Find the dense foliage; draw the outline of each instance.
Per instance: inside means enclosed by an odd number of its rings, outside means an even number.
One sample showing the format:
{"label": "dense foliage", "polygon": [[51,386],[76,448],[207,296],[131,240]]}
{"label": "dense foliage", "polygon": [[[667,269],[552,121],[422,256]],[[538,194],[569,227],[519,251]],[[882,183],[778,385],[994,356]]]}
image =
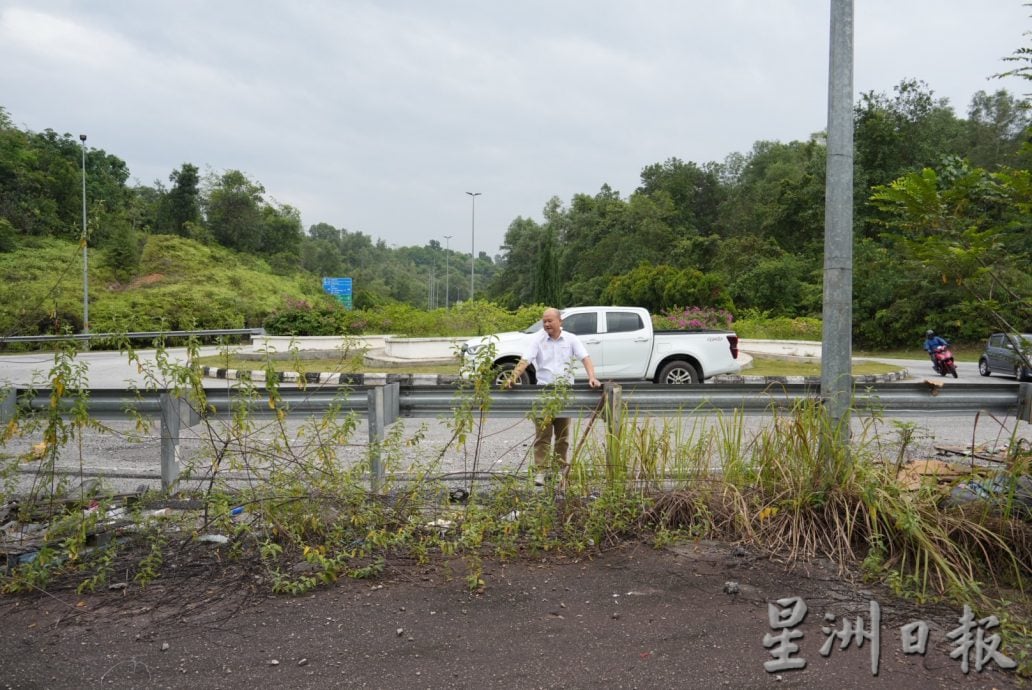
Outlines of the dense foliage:
{"label": "dense foliage", "polygon": [[449,309],[440,308],[429,310],[402,303],[394,303],[371,309],[346,310],[339,304],[313,305],[303,301],[288,301],[284,308],[268,317],[263,325],[270,334],[304,336],[332,334],[351,335],[374,334],[392,334],[411,337],[483,335],[500,332],[524,329],[539,319],[544,309],[543,305],[529,305],[510,311],[483,300],[460,302]]}
{"label": "dense foliage", "polygon": [[[722,163],[697,164],[674,158],[644,168],[640,186],[626,199],[605,185],[597,195],[578,194],[566,205],[554,197],[544,208],[544,223],[518,217],[507,231],[501,268],[489,295],[506,305],[518,305],[536,297],[538,281],[523,280],[552,264],[561,304],[630,303],[661,311],[678,304],[727,309],[736,314],[762,314],[769,318],[820,318],[822,303],[825,144],[820,133],[806,142],[757,142],[748,154],[732,154]],[[895,87],[893,94],[864,93],[855,107],[854,341],[865,347],[915,346],[926,328],[934,328],[952,339],[977,340],[1005,326],[1027,328],[1032,291],[1028,276],[1030,187],[1025,183],[1031,154],[1025,142],[1030,121],[1029,109],[1005,91],[975,94],[965,121],[921,82],[908,80]]]}
{"label": "dense foliage", "polygon": [[[316,222],[304,233],[298,210],[270,201],[263,186],[236,169],[201,176],[197,166],[186,162],[168,176],[170,186],[128,186],[129,172],[123,161],[66,133],[21,131],[0,107],[0,255],[5,279],[0,328],[9,335],[81,328],[81,289],[75,264],[83,235],[81,166],[85,164],[92,329],[265,325],[271,330],[295,333],[393,331],[414,335],[481,332],[497,321],[482,300],[469,304],[469,257],[432,241],[422,247],[392,247],[363,233]],[[822,301],[825,142],[821,133],[804,142],[757,141],[749,152],[702,164],[673,157],[642,169],[640,186],[626,197],[604,184],[597,194],[547,200],[541,222],[520,216],[510,224],[499,257],[476,256],[477,292],[511,315],[526,305],[633,304],[659,312],[683,305],[769,319],[819,319]],[[989,330],[1028,328],[1032,288],[1029,277],[1032,148],[1025,144],[1031,116],[1025,102],[1004,91],[974,94],[965,120],[921,81],[906,80],[888,94],[864,93],[855,106],[854,342],[868,348],[914,345],[929,326],[953,339],[981,339]],[[320,277],[346,275],[355,279],[354,312],[347,312],[321,292]]]}

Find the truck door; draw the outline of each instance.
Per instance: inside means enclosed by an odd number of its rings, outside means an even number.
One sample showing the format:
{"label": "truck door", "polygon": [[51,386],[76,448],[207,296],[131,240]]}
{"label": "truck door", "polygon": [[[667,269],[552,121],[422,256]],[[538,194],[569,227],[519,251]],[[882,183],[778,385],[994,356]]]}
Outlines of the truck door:
{"label": "truck door", "polygon": [[[563,317],[562,326],[563,330],[576,334],[585,346],[595,368],[596,377],[601,378],[605,370],[605,354],[603,350],[602,340],[599,334],[597,311],[570,314]],[[574,367],[574,374],[577,380],[583,381],[587,375],[581,362],[577,360]]]}
{"label": "truck door", "polygon": [[638,379],[644,376],[652,354],[653,344],[651,329],[647,327],[639,313],[627,311],[607,311],[605,315],[606,323],[606,332],[602,335],[604,355],[607,366],[607,376],[619,379]]}

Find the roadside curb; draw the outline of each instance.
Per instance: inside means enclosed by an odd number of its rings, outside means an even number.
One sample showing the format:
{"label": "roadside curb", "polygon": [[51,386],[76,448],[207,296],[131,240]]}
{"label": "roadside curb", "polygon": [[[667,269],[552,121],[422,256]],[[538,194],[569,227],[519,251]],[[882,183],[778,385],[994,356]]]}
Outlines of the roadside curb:
{"label": "roadside curb", "polygon": [[[320,385],[336,385],[371,386],[397,382],[404,385],[431,386],[450,385],[462,380],[458,375],[393,373],[324,373],[274,372],[276,383],[294,383],[302,381],[307,384]],[[250,381],[256,383],[269,382],[265,370],[231,369],[201,366],[202,377],[226,380]]]}
{"label": "roadside curb", "polygon": [[[435,374],[379,373],[351,374],[345,373],[319,373],[279,372],[276,376],[275,383],[291,383],[302,382],[314,385],[336,385],[371,386],[397,382],[404,385],[429,386],[452,385],[462,380],[460,376]],[[709,379],[714,384],[795,384],[818,385],[822,382],[820,377],[802,376],[769,376],[721,375]],[[256,383],[268,382],[266,372],[262,370],[234,369],[210,367],[201,367],[203,377],[224,380],[250,381]],[[910,378],[909,369],[905,369],[878,375],[853,375],[854,384],[869,384],[901,381]]]}
{"label": "roadside curb", "polygon": [[[709,379],[715,383],[732,384],[797,384],[820,385],[822,377],[816,376],[752,376],[738,374],[740,375],[720,375]],[[902,381],[910,378],[910,371],[905,368],[900,370],[876,375],[852,375],[854,384],[870,384]]]}

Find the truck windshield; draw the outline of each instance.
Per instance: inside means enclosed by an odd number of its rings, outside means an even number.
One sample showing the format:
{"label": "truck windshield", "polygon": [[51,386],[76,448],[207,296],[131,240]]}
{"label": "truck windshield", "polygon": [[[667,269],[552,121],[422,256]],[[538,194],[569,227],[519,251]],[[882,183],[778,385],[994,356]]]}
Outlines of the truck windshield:
{"label": "truck windshield", "polygon": [[[586,312],[567,315],[565,311],[560,313],[563,320],[563,330],[580,335],[588,335],[597,333],[598,315],[592,312]],[[521,332],[527,334],[532,334],[542,330],[543,324],[540,319]],[[638,322],[640,325],[640,318]]]}
{"label": "truck windshield", "polygon": [[[542,320],[539,319],[527,328],[522,331],[523,333],[528,334],[532,334],[536,332],[541,330],[543,326]],[[565,312],[560,312],[562,318],[565,318]]]}

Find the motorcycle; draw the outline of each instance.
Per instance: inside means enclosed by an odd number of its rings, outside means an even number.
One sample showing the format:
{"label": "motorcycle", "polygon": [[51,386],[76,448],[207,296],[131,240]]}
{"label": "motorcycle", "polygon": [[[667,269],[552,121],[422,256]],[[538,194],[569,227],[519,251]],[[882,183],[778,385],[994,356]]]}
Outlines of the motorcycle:
{"label": "motorcycle", "polygon": [[944,345],[940,345],[935,348],[932,353],[933,361],[933,370],[942,376],[951,375],[955,378],[959,378],[953,355],[948,346]]}

